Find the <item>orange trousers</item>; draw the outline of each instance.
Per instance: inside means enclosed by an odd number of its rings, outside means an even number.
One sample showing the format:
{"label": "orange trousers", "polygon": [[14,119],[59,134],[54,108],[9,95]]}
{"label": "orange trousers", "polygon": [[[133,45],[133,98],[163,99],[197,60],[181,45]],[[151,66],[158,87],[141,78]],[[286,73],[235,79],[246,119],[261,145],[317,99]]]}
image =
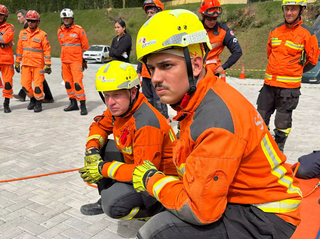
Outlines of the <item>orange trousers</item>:
{"label": "orange trousers", "polygon": [[[21,84],[22,86],[29,98],[35,97],[37,101],[38,100],[43,100],[44,98],[43,90],[44,72],[43,68],[41,67],[22,66],[21,69]],[[33,89],[32,86],[32,82],[33,84]]]}
{"label": "orange trousers", "polygon": [[86,100],[86,98],[83,83],[82,81],[83,77],[82,61],[80,62],[66,63],[62,63],[62,76],[65,83],[65,86],[69,99],[74,98],[75,98],[79,101]]}
{"label": "orange trousers", "polygon": [[12,98],[13,96],[13,80],[12,78],[14,74],[14,69],[13,65],[0,64],[0,71],[2,75],[3,82],[3,97],[6,98]]}

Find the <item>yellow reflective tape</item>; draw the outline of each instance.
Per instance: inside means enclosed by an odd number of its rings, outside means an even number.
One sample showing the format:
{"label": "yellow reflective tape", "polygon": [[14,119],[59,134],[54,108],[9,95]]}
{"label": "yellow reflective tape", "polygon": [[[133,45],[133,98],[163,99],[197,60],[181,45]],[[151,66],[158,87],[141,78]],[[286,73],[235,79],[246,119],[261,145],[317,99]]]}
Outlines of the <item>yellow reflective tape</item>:
{"label": "yellow reflective tape", "polygon": [[114,176],[120,166],[124,164],[124,163],[119,162],[115,161],[116,162],[112,162],[108,169],[108,177],[114,179]]}
{"label": "yellow reflective tape", "polygon": [[260,209],[265,212],[272,213],[284,213],[293,211],[297,209],[301,202],[301,200],[298,200],[286,199],[284,200],[271,202],[259,204],[252,204]]}
{"label": "yellow reflective tape", "polygon": [[287,188],[287,193],[298,193],[302,198],[302,193],[299,188],[293,185],[293,179],[290,177],[285,175],[288,171],[281,165],[281,161],[279,157],[275,151],[269,139],[267,134],[264,135],[266,136],[262,139],[261,144],[262,149],[271,167],[271,171],[270,172],[278,178],[278,183],[279,183]]}
{"label": "yellow reflective tape", "polygon": [[294,44],[294,43],[290,41],[286,41],[285,45],[293,49],[300,50],[302,51],[304,49],[304,45],[302,45]]}
{"label": "yellow reflective tape", "polygon": [[291,132],[291,128],[283,129],[275,128],[278,130],[285,133],[285,134],[287,137],[290,132]]}
{"label": "yellow reflective tape", "polygon": [[266,73],[265,72],[265,77],[269,79],[272,79],[272,75],[270,75]]}
{"label": "yellow reflective tape", "polygon": [[[121,150],[123,153],[129,154],[132,154],[133,150],[132,151],[132,146],[128,147],[127,147],[123,149],[122,147]],[[117,137],[115,138],[116,140],[117,145],[120,145],[119,140],[119,138]]]}
{"label": "yellow reflective tape", "polygon": [[132,209],[130,213],[126,216],[118,219],[122,220],[129,220],[133,219],[134,216],[139,212],[140,208],[141,207],[136,207]]}
{"label": "yellow reflective tape", "polygon": [[104,140],[101,135],[91,135],[91,136],[87,138],[87,142],[93,139],[98,139],[100,144],[100,147],[104,146]]}
{"label": "yellow reflective tape", "polygon": [[172,142],[175,141],[175,137],[174,134],[170,128],[169,132],[169,136]]}
{"label": "yellow reflective tape", "polygon": [[277,76],[277,79],[275,80],[283,82],[289,82],[287,81],[292,82],[297,82],[301,81],[302,77],[295,77],[281,76]]}
{"label": "yellow reflective tape", "polygon": [[153,188],[153,192],[157,200],[160,201],[159,198],[159,194],[162,188],[168,183],[174,181],[179,181],[179,179],[176,179],[178,178],[171,176],[167,176],[169,177],[165,177],[159,180],[154,184]]}
{"label": "yellow reflective tape", "polygon": [[176,165],[176,167],[178,174],[182,176],[183,177],[185,173],[185,163],[183,163],[179,166],[181,167],[177,167]]}

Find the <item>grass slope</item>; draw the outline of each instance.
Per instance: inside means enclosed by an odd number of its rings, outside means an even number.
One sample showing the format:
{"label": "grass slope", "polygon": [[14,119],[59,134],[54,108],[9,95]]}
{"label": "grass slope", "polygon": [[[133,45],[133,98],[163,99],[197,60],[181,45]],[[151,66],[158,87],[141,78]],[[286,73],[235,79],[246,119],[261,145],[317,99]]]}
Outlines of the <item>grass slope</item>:
{"label": "grass slope", "polygon": [[[281,8],[281,2],[277,1],[272,1],[268,2],[260,2],[249,4],[237,4],[223,5],[223,13],[219,20],[233,30],[243,50],[243,55],[237,63],[232,68],[227,71],[227,74],[239,77],[241,66],[245,64],[246,78],[263,78],[265,68],[267,63],[266,48],[269,33],[272,28],[283,22],[283,14]],[[114,23],[118,18],[122,18],[126,22],[128,33],[132,36],[133,42],[133,50],[130,57],[132,63],[136,63],[135,43],[137,34],[140,28],[147,18],[144,12],[141,8],[128,8],[126,9],[114,9],[109,12],[105,9],[93,10],[75,11],[75,23],[83,27],[87,33],[90,45],[97,44],[102,44],[111,45],[112,40],[115,35],[114,27]],[[47,32],[52,49],[52,56],[59,56],[61,50],[57,35],[57,31],[61,24],[59,13],[45,13],[41,14],[40,30],[41,29]],[[309,5],[307,10],[303,15],[304,23],[311,26],[316,18],[320,8],[318,1],[315,4]],[[8,22],[14,24],[16,30],[15,37],[15,43],[17,43],[19,33],[23,26],[17,20],[15,14],[9,15]],[[166,9],[184,8],[194,12],[198,15],[199,3],[193,3],[176,6],[171,6]],[[230,54],[227,48],[221,55],[222,62],[226,61]],[[16,46],[13,47],[15,52]]]}

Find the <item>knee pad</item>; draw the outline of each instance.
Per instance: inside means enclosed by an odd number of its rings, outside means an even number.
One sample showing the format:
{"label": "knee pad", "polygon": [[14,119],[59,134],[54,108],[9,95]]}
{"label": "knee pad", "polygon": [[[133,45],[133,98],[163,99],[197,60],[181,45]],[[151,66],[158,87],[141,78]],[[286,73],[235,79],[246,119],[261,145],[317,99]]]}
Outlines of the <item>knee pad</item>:
{"label": "knee pad", "polygon": [[25,87],[22,87],[22,88],[25,93],[29,93],[28,92]]}
{"label": "knee pad", "polygon": [[40,88],[38,87],[35,88],[35,93],[38,94],[42,93]]}
{"label": "knee pad", "polygon": [[291,128],[292,124],[292,120],[291,115],[293,113],[287,113],[277,112],[275,118],[275,124],[276,128],[281,129],[286,129]]}
{"label": "knee pad", "polygon": [[6,82],[5,85],[5,90],[11,90],[12,88],[11,84],[8,82]]}
{"label": "knee pad", "polygon": [[69,82],[66,82],[65,85],[66,90],[67,89],[71,89],[71,86]]}
{"label": "knee pad", "polygon": [[77,83],[75,83],[75,87],[76,91],[78,91],[82,90],[81,86]]}

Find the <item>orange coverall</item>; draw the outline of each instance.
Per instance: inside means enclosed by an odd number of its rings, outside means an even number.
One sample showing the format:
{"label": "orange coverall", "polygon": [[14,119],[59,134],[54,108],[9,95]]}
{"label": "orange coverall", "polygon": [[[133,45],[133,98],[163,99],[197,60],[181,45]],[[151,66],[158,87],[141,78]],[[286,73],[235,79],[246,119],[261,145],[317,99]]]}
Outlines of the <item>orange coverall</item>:
{"label": "orange coverall", "polygon": [[265,212],[274,213],[286,221],[294,225],[298,225],[300,221],[300,202],[302,196],[297,179],[292,178],[292,170],[285,164],[286,156],[281,153],[258,112],[254,108],[239,92],[215,76],[207,66],[207,73],[204,79],[200,80],[195,91],[186,107],[178,111],[174,120],[180,120],[180,139],[174,142],[173,160],[180,175],[180,180],[173,177],[156,174],[149,179],[146,190],[157,199],[171,212],[186,222],[196,225],[205,225],[217,221],[224,213],[227,203],[246,204],[254,205]]}
{"label": "orange coverall", "polygon": [[132,174],[135,167],[142,164],[144,160],[149,160],[154,163],[157,168],[169,175],[177,175],[175,167],[172,161],[172,143],[176,138],[171,127],[160,113],[149,104],[144,94],[140,94],[132,109],[123,117],[114,117],[114,120],[109,110],[106,110],[102,116],[97,116],[101,119],[91,125],[86,147],[88,149],[92,147],[101,149],[107,141],[108,135],[113,134],[117,147],[124,157],[125,163],[114,161],[110,163],[105,163],[102,170],[102,176],[125,182],[132,181]]}
{"label": "orange coverall", "polygon": [[0,25],[0,43],[2,47],[0,47],[0,70],[2,75],[3,81],[3,97],[6,98],[12,98],[13,96],[13,83],[12,78],[14,74],[14,70],[13,66],[14,60],[12,46],[13,45],[4,47],[4,43],[5,44],[12,44],[12,43],[14,39],[14,34],[15,30],[13,25],[8,23],[3,23],[5,24]]}
{"label": "orange coverall", "polygon": [[310,62],[313,65],[317,65],[319,53],[318,48],[318,41],[315,34],[311,34],[312,30],[302,22],[302,18],[298,23],[291,28],[288,28],[286,24],[282,23],[270,31],[267,49],[267,55],[269,59],[268,61],[264,83],[271,86],[286,88],[297,88],[301,86],[301,81],[304,65],[299,64],[299,60],[304,49],[306,56],[306,64]]}
{"label": "orange coverall", "polygon": [[[43,89],[44,73],[44,64],[51,64],[51,49],[47,34],[43,31],[38,28],[32,32],[29,27],[20,31],[18,43],[16,53],[16,62],[20,62],[22,58],[21,79],[21,84],[23,88],[27,94],[29,98],[35,97],[37,101],[44,99]],[[34,87],[32,90],[32,82]]]}
{"label": "orange coverall", "polygon": [[66,89],[69,99],[75,98],[79,101],[86,100],[84,88],[82,80],[83,78],[83,71],[82,67],[83,57],[83,52],[89,49],[89,46],[86,34],[84,30],[81,26],[75,25],[74,24],[67,28],[64,25],[58,28],[58,36],[61,47],[61,52],[62,72],[62,76],[64,80]]}

